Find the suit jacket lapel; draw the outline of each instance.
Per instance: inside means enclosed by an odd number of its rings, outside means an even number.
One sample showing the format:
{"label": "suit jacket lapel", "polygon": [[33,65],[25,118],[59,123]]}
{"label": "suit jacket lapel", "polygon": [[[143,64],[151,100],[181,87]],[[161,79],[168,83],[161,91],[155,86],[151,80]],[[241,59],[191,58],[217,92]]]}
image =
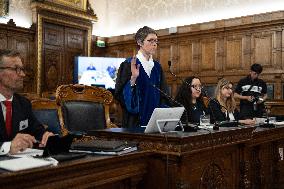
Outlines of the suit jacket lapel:
{"label": "suit jacket lapel", "polygon": [[6,127],[4,120],[3,111],[2,112],[2,108],[0,105],[0,141],[4,141],[7,140]]}
{"label": "suit jacket lapel", "polygon": [[15,134],[19,132],[19,125],[20,121],[18,116],[15,115],[20,115],[18,111],[20,110],[19,103],[18,104],[18,99],[14,96],[12,104],[12,134],[14,138]]}

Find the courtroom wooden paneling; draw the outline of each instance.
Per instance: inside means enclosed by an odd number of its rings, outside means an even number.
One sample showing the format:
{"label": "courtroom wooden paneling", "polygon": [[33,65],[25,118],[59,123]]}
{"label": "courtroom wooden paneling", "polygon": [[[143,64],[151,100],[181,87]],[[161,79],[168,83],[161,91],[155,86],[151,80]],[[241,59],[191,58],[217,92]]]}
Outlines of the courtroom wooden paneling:
{"label": "courtroom wooden paneling", "polygon": [[[259,63],[263,65],[264,69],[263,74],[260,76],[267,82],[274,85],[274,99],[282,99],[284,78],[284,11],[274,12],[210,22],[177,27],[177,33],[169,34],[167,29],[158,30],[159,40],[159,45],[157,54],[157,58],[166,72],[167,79],[172,89],[172,95],[175,96],[177,85],[180,81],[173,78],[167,71],[168,67],[167,62],[172,60],[172,70],[179,76],[183,78],[193,75],[199,76],[204,84],[209,85],[213,85],[217,83],[218,79],[225,77],[236,83],[243,77],[247,75],[251,64],[255,63]],[[110,37],[107,41],[107,46],[104,50],[104,56],[111,56],[132,55],[128,52],[134,51],[136,47],[133,39],[133,35],[126,35],[124,36]]]}
{"label": "courtroom wooden paneling", "polygon": [[139,148],[146,151],[150,151],[154,154],[147,159],[149,167],[144,182],[145,188],[196,188],[205,189],[212,188],[231,189],[235,188],[246,189],[278,189],[284,187],[283,182],[284,175],[283,166],[283,158],[280,157],[279,148],[283,150],[284,140],[284,125],[273,128],[245,127],[231,128],[222,128],[218,131],[208,130],[201,130],[196,133],[176,133],[154,134],[144,134],[133,129],[112,129],[90,132],[98,137],[113,139],[133,140],[139,142]]}
{"label": "courtroom wooden paneling", "polygon": [[4,172],[1,169],[0,178],[0,182],[1,188],[11,189],[18,188],[34,188],[38,189],[59,188],[63,189],[68,188],[85,188],[108,189],[119,188],[128,189],[143,188],[143,182],[141,182],[147,170],[147,158],[149,153],[140,152],[124,156],[91,156],[78,160],[63,162],[57,166],[53,167],[42,168],[16,172]]}
{"label": "courtroom wooden paneling", "polygon": [[21,57],[23,64],[27,69],[26,73],[26,77],[24,79],[24,88],[21,92],[35,92],[36,90],[35,85],[36,87],[36,74],[37,72],[35,48],[35,31],[33,27],[29,29],[25,28],[17,27],[14,22],[11,20],[6,24],[0,24],[0,48],[3,49],[11,49],[19,51],[21,53]]}
{"label": "courtroom wooden paneling", "polygon": [[283,147],[284,127],[279,127],[274,129],[262,128],[257,128],[253,133],[252,139],[250,143],[248,143],[246,150],[245,161],[249,162],[250,167],[248,173],[248,177],[250,182],[247,183],[246,188],[261,189],[280,188],[284,188],[283,181],[283,170],[280,168],[283,167],[283,160],[280,159],[279,152],[279,148]]}
{"label": "courtroom wooden paneling", "polygon": [[64,84],[68,84],[73,83],[73,79],[74,65],[75,56],[87,56],[87,31],[83,29],[73,28],[66,26],[52,23],[48,22],[44,22],[43,26],[44,36],[43,50],[44,62],[44,70],[43,79],[44,83],[43,87],[43,91],[54,91],[59,85]]}
{"label": "courtroom wooden paneling", "polygon": [[43,1],[32,1],[31,5],[33,16],[33,22],[37,24],[37,64],[39,72],[37,75],[37,84],[36,89],[38,94],[45,92],[54,92],[57,87],[62,84],[68,84],[73,83],[74,59],[77,56],[89,56],[91,52],[91,42],[92,38],[91,34],[92,30],[92,21],[96,21],[97,18],[95,14],[87,9],[86,11],[78,10],[68,6],[64,7],[53,2]]}
{"label": "courtroom wooden paneling", "polygon": [[149,157],[148,161],[149,167],[148,172],[145,176],[145,188],[200,188],[204,189],[211,188],[221,188],[228,189],[241,188],[243,181],[241,176],[243,172],[241,164],[243,160],[242,152],[244,149],[244,143],[250,141],[253,127],[248,127],[244,128],[220,128],[220,131],[201,130],[196,133],[176,133],[154,134],[133,133],[125,129],[112,129],[101,131],[95,131],[91,133],[99,137],[116,139],[131,140],[139,142],[140,149],[153,152],[155,154]]}

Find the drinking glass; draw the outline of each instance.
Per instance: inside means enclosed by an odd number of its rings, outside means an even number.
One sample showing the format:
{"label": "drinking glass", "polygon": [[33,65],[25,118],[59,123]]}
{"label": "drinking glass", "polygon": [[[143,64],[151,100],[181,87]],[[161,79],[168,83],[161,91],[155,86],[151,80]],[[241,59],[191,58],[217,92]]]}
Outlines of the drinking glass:
{"label": "drinking glass", "polygon": [[210,115],[201,115],[200,118],[200,126],[206,126],[210,125]]}

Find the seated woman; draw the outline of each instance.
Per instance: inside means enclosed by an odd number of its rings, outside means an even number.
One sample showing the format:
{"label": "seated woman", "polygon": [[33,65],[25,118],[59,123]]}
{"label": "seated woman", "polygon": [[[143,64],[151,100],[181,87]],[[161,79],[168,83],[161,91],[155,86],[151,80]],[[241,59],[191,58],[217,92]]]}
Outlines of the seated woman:
{"label": "seated woman", "polygon": [[[175,100],[184,106],[186,110],[187,114],[188,122],[190,123],[199,124],[200,116],[200,115],[204,115],[209,112],[208,111],[205,106],[203,100],[203,98],[201,92],[202,86],[199,78],[193,76],[185,79],[178,91]],[[181,119],[182,123],[186,122],[186,118],[185,113],[184,113]]]}
{"label": "seated woman", "polygon": [[250,125],[255,124],[255,120],[249,119],[241,120],[237,119],[239,118],[239,113],[237,109],[236,108],[236,104],[235,100],[233,96],[233,84],[229,81],[224,78],[220,80],[219,81],[215,90],[215,99],[210,100],[209,105],[211,123],[219,122],[224,121],[233,121],[235,120],[242,124],[245,124]]}

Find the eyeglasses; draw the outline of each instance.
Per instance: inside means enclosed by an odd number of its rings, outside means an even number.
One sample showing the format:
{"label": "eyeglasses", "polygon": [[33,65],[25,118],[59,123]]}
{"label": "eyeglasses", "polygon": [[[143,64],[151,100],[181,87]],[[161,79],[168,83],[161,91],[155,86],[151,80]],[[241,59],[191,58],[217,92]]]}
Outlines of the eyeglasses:
{"label": "eyeglasses", "polygon": [[231,90],[232,90],[234,89],[228,86],[225,86],[224,89]]}
{"label": "eyeglasses", "polygon": [[196,90],[200,90],[204,87],[201,85],[192,85],[190,86]]}
{"label": "eyeglasses", "polygon": [[152,44],[158,44],[160,42],[156,39],[148,39],[150,40],[145,40]]}
{"label": "eyeglasses", "polygon": [[0,67],[0,69],[9,69],[14,71],[18,74],[21,74],[21,72],[25,73],[25,69],[26,68],[17,66],[15,67]]}

